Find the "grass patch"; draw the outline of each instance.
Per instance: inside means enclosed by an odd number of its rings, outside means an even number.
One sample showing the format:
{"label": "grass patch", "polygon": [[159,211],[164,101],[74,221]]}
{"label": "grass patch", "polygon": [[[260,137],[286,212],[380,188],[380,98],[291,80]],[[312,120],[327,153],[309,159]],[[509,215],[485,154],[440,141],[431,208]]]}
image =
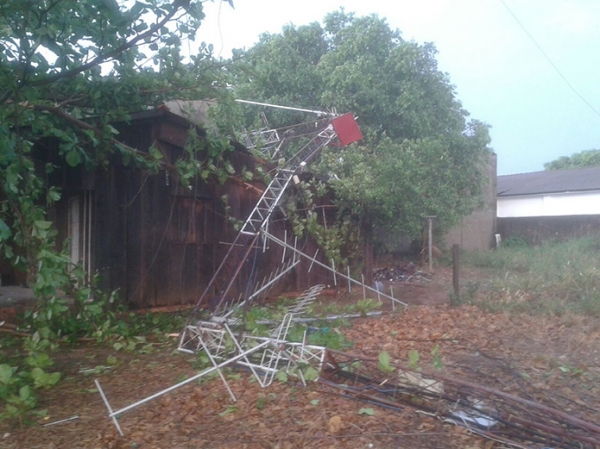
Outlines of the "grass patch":
{"label": "grass patch", "polygon": [[488,310],[536,313],[544,313],[559,315],[569,312],[600,317],[600,239],[600,235],[580,238],[562,242],[551,242],[538,246],[517,245],[502,247],[495,251],[464,253],[463,265],[481,270],[489,274],[489,285],[477,296],[476,303]]}

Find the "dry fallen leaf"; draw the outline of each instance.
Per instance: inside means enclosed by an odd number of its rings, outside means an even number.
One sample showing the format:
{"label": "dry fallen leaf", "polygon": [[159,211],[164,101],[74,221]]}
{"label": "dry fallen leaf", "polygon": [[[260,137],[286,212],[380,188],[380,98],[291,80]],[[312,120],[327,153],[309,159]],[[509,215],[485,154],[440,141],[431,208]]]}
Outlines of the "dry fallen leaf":
{"label": "dry fallen leaf", "polygon": [[336,416],[331,417],[328,423],[328,432],[331,434],[336,434],[341,430],[342,424],[342,420],[340,416],[338,415],[334,415]]}

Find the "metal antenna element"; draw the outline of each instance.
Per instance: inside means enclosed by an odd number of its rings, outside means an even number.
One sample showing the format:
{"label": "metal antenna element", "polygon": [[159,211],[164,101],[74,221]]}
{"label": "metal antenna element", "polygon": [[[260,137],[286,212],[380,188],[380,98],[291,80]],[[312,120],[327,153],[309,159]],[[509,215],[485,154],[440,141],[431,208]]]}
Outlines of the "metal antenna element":
{"label": "metal antenna element", "polygon": [[328,112],[312,110],[300,108],[284,106],[266,103],[251,101],[246,100],[236,99],[236,102],[263,106],[275,108],[288,110],[300,112],[306,112],[315,114],[323,116],[327,116],[334,117],[338,115],[334,112]]}

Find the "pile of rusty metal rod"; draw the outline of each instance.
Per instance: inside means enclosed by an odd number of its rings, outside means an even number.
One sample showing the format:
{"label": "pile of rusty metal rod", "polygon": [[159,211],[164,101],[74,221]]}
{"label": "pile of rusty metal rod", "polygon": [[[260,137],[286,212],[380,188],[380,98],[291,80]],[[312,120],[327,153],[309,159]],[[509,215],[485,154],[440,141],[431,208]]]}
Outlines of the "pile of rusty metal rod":
{"label": "pile of rusty metal rod", "polygon": [[435,372],[387,366],[382,367],[378,359],[371,359],[328,349],[321,376],[320,382],[348,397],[393,409],[402,410],[409,407],[449,423],[465,427],[472,432],[513,447],[528,448],[540,447],[590,449],[600,447],[600,426],[585,420],[582,410],[561,410],[490,387],[440,374]]}

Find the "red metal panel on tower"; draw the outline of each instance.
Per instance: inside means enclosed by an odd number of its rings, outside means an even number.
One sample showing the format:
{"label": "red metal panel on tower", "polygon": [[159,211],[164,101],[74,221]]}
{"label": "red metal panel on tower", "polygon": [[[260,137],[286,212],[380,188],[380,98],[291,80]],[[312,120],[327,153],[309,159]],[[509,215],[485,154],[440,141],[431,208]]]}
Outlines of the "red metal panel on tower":
{"label": "red metal panel on tower", "polygon": [[363,138],[363,136],[354,118],[352,113],[348,113],[343,115],[332,120],[333,127],[338,137],[339,141],[342,146],[350,144]]}

